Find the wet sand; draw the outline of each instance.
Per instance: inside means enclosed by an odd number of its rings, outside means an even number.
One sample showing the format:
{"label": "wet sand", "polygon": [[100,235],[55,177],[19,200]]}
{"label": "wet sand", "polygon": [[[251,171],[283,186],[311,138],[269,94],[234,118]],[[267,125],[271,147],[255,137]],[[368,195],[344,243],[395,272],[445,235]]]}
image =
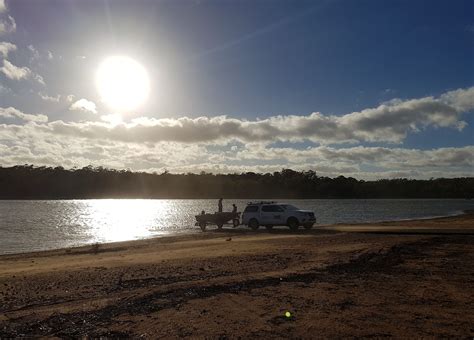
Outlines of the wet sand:
{"label": "wet sand", "polygon": [[[163,238],[26,254],[0,256],[0,337],[40,336],[53,337],[103,336],[126,337],[271,338],[360,337],[474,337],[474,213],[460,216],[416,221],[383,222],[375,224],[323,226],[310,231],[291,232],[284,230],[250,232],[242,229],[208,232],[195,235]],[[290,317],[284,315],[288,310]]]}

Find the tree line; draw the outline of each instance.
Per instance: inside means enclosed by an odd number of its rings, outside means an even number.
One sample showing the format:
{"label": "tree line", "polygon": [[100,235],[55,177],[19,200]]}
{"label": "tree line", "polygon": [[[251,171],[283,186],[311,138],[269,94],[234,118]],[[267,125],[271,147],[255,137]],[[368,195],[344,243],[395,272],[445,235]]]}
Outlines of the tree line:
{"label": "tree line", "polygon": [[315,171],[297,171],[286,169],[271,173],[259,173],[249,172],[237,174],[222,174],[202,173],[173,174],[166,171],[162,173],[133,172],[128,170],[118,170],[88,166],[83,168],[65,169],[61,167],[36,167],[32,165],[20,165],[9,167],[0,167],[0,199],[74,199],[97,198],[263,198],[439,198],[474,198],[474,177],[454,178],[441,178],[426,180],[419,180],[402,178],[367,181],[341,176],[333,178],[318,176]]}

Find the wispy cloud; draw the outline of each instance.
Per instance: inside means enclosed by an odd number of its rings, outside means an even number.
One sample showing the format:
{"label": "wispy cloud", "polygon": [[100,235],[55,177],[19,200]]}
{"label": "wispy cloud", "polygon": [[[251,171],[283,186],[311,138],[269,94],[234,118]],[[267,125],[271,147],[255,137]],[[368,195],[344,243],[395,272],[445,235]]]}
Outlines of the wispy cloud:
{"label": "wispy cloud", "polygon": [[13,17],[9,15],[7,15],[8,9],[6,5],[5,0],[0,0],[0,36],[6,34],[11,33],[16,31],[16,23]]}
{"label": "wispy cloud", "polygon": [[0,54],[5,58],[7,58],[9,53],[13,51],[16,51],[17,49],[16,45],[13,44],[8,42],[0,42]]}
{"label": "wispy cloud", "polygon": [[5,74],[6,77],[13,80],[19,80],[28,78],[32,74],[31,70],[27,67],[19,67],[14,65],[7,60],[3,60],[3,67],[0,68],[0,71]]}
{"label": "wispy cloud", "polygon": [[0,13],[6,12],[7,8],[6,7],[5,0],[0,0]]}
{"label": "wispy cloud", "polygon": [[7,87],[2,84],[0,84],[0,94],[4,94],[12,92],[11,91],[11,89]]}
{"label": "wispy cloud", "polygon": [[[0,42],[0,55],[3,59],[3,66],[0,68],[0,72],[4,74],[8,78],[14,80],[31,79],[45,86],[45,82],[42,76],[34,72],[28,67],[24,66],[24,67],[17,66],[6,59],[10,52],[17,50],[17,45],[7,42]],[[4,0],[0,0],[0,35],[11,33],[16,31],[16,23],[13,17],[9,15],[4,15],[1,13],[8,12]],[[27,47],[32,54],[31,61],[33,61],[39,58],[39,53],[32,44]]]}
{"label": "wispy cloud", "polygon": [[2,35],[15,32],[16,30],[16,24],[15,20],[12,16],[8,15],[4,18],[0,18],[0,35]]}
{"label": "wispy cloud", "polygon": [[38,74],[32,74],[33,79],[37,81],[39,83],[43,85],[46,85],[44,80],[42,76]]}
{"label": "wispy cloud", "polygon": [[6,77],[12,80],[31,79],[43,85],[46,85],[42,76],[31,71],[31,69],[27,67],[21,67],[13,65],[11,62],[5,59],[3,61],[3,65],[0,70]]}
{"label": "wispy cloud", "polygon": [[40,59],[40,54],[38,50],[31,44],[27,46],[27,47],[31,54],[31,60],[32,62],[37,60]]}
{"label": "wispy cloud", "polygon": [[40,114],[30,114],[24,113],[12,107],[7,107],[9,108],[0,108],[0,117],[7,118],[17,118],[22,120],[31,122],[44,123],[48,121],[48,117],[46,115]]}
{"label": "wispy cloud", "polygon": [[54,96],[48,96],[48,95],[41,92],[38,93],[38,94],[44,101],[55,102],[59,102],[61,97],[60,95]]}

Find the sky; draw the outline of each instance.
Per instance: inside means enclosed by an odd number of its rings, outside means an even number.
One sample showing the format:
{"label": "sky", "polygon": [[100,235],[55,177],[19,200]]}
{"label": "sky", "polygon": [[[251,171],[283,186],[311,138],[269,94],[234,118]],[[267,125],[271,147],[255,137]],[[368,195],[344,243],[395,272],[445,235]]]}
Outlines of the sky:
{"label": "sky", "polygon": [[181,173],[206,171],[214,173],[273,172],[286,168],[315,171],[322,176],[351,176],[359,179],[457,177],[474,176],[474,1],[370,0],[252,0],[183,0],[177,1],[125,0],[0,0],[0,166],[31,164],[38,166],[84,167],[88,165],[136,171]]}

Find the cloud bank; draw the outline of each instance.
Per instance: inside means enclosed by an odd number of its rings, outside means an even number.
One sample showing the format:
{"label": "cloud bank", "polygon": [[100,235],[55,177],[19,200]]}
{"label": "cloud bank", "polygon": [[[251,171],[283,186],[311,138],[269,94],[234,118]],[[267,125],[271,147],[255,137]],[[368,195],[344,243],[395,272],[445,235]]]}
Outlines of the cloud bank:
{"label": "cloud bank", "polygon": [[[416,178],[472,176],[474,167],[474,146],[425,150],[401,148],[401,144],[408,134],[431,128],[449,128],[460,132],[466,125],[463,116],[474,110],[474,87],[447,92],[437,97],[390,101],[373,108],[338,116],[315,113],[305,116],[291,115],[270,117],[265,119],[247,120],[225,117],[207,117],[170,119],[138,118],[126,123],[109,116],[95,116],[97,121],[48,121],[48,117],[42,114],[27,114],[13,108],[0,109],[0,150],[2,154],[1,165],[23,164],[77,166],[95,165],[144,171],[201,172],[244,172],[248,171],[269,172],[290,168],[297,170],[315,169],[319,174],[331,176],[343,175],[369,179],[385,177],[409,177]],[[83,98],[73,103],[70,109],[98,113],[94,103]],[[373,141],[386,146],[370,146]],[[287,143],[285,147],[275,147],[281,142]],[[303,142],[303,147],[292,142]],[[347,148],[347,142],[356,144]]]}
{"label": "cloud bank", "polygon": [[[124,123],[113,126],[100,122],[73,122],[55,121],[43,127],[52,133],[91,139],[105,139],[114,141],[144,143],[172,142],[187,143],[225,143],[232,139],[246,143],[253,142],[264,142],[268,143],[277,141],[292,142],[309,141],[321,144],[372,142],[401,143],[410,132],[416,132],[430,127],[439,128],[450,128],[461,130],[467,125],[461,116],[474,108],[474,87],[444,93],[438,98],[430,97],[408,100],[394,100],[372,108],[339,116],[325,116],[320,113],[313,113],[307,116],[292,115],[278,116],[252,121],[226,117],[227,116],[168,119],[138,118],[129,123]],[[97,113],[95,103],[82,99],[71,105],[71,110],[77,109]]]}

